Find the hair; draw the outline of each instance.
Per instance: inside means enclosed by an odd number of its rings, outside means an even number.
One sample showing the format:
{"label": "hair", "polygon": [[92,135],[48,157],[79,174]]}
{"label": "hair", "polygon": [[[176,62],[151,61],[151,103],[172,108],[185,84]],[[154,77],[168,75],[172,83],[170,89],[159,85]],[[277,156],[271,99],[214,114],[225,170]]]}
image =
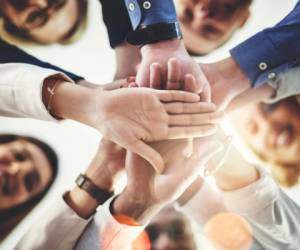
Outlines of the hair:
{"label": "hair", "polygon": [[49,162],[52,172],[52,176],[50,180],[46,186],[43,191],[33,197],[29,200],[25,202],[10,209],[0,212],[0,241],[6,237],[15,226],[36,206],[42,199],[47,193],[54,182],[58,173],[58,159],[57,155],[53,149],[47,144],[35,138],[27,136],[22,136],[10,134],[4,134],[0,136],[0,145],[3,144],[14,142],[19,140],[23,140],[27,142],[31,143],[39,148],[44,154]]}
{"label": "hair", "polygon": [[[77,19],[74,25],[68,33],[64,37],[59,43],[64,44],[69,44],[74,42],[78,40],[83,34],[87,28],[88,0],[76,0],[78,4],[79,14]],[[20,39],[24,42],[29,41],[41,44],[41,42],[35,41],[26,30],[16,27],[9,19],[5,14],[6,13],[1,13],[4,20],[4,30],[14,37]],[[24,10],[28,4],[28,0],[7,0],[16,10],[20,11]],[[0,9],[3,8],[1,2],[0,0]]]}

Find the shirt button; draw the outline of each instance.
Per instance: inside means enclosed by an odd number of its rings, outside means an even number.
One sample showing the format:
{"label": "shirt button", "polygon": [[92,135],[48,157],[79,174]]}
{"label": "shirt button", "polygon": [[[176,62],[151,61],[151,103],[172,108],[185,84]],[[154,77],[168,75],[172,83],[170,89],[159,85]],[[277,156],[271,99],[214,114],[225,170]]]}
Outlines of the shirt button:
{"label": "shirt button", "polygon": [[143,4],[143,8],[146,9],[150,9],[151,7],[151,3],[149,1],[145,1]]}
{"label": "shirt button", "polygon": [[269,80],[274,80],[276,78],[276,74],[273,72],[269,74],[268,77]]}
{"label": "shirt button", "polygon": [[267,63],[263,62],[262,61],[259,65],[259,69],[263,71],[267,69],[268,65],[267,67]]}
{"label": "shirt button", "polygon": [[135,4],[134,3],[130,3],[128,6],[128,7],[130,11],[134,11],[135,9]]}

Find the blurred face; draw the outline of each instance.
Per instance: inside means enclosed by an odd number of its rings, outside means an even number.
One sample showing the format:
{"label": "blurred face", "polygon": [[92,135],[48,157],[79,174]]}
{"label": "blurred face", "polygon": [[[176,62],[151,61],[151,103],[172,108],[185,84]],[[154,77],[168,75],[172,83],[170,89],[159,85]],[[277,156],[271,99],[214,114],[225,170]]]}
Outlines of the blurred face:
{"label": "blurred face", "polygon": [[283,101],[274,106],[263,104],[258,104],[252,105],[234,113],[233,116],[234,122],[238,130],[246,141],[263,159],[285,165],[292,164],[296,164],[300,162],[300,105],[295,100],[290,98]]}
{"label": "blurred face", "polygon": [[15,25],[18,29],[23,30],[34,40],[41,43],[51,43],[58,42],[64,39],[75,25],[79,15],[79,12],[77,0],[22,0],[23,4],[13,3],[10,1],[17,2],[17,0],[1,0],[4,1],[2,11],[9,21]]}
{"label": "blurred face", "polygon": [[186,47],[190,51],[197,54],[205,54],[217,48],[229,39],[237,29],[243,26],[249,15],[249,11],[247,6],[242,8],[237,8],[237,0],[175,0],[178,16],[180,21]]}
{"label": "blurred face", "polygon": [[52,173],[49,162],[42,151],[35,145],[23,140],[18,140],[13,142],[4,144],[0,144],[0,211],[6,209],[12,208],[29,200],[43,191],[51,179],[52,177]]}
{"label": "blurred face", "polygon": [[194,244],[193,236],[189,224],[183,216],[183,215],[178,212],[172,208],[165,209],[156,216],[149,226],[147,226],[146,231],[147,232],[151,242],[151,250],[191,250],[195,249]]}

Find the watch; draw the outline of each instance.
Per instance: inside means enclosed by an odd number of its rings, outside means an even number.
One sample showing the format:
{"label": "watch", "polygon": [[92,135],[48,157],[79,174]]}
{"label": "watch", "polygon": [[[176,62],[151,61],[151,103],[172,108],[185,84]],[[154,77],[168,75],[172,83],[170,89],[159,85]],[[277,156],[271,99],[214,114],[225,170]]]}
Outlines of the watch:
{"label": "watch", "polygon": [[104,203],[110,198],[114,195],[114,192],[110,192],[99,187],[94,184],[91,179],[86,176],[82,174],[78,174],[80,175],[77,177],[75,182],[79,188],[85,191],[93,197],[98,203],[98,205],[102,205]]}
{"label": "watch", "polygon": [[171,23],[161,23],[144,26],[140,26],[139,28],[132,32],[128,34],[127,38],[127,42],[133,45],[144,46],[142,45],[150,44],[162,41],[176,39],[183,39],[182,34],[180,28],[180,26],[178,22],[175,22]]}

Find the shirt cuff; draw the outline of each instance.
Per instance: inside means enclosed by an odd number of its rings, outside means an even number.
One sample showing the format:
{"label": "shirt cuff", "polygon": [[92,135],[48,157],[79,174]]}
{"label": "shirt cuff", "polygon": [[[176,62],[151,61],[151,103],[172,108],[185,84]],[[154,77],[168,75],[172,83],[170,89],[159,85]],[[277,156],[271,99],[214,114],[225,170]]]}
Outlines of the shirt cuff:
{"label": "shirt cuff", "polygon": [[280,74],[272,80],[268,81],[268,84],[276,90],[275,95],[271,98],[264,100],[264,102],[269,103],[274,103],[286,98],[292,96],[300,94],[300,66],[291,69],[285,73]]}
{"label": "shirt cuff", "polygon": [[45,106],[42,100],[42,91],[44,80],[49,77],[52,76],[60,77],[61,79],[69,82],[74,83],[71,79],[64,74],[54,70],[46,69],[31,65],[25,64],[19,64],[11,67],[20,67],[19,72],[10,88],[10,95],[13,99],[17,118],[18,117],[31,118],[48,121],[57,121],[54,117],[50,115]]}
{"label": "shirt cuff", "polygon": [[278,198],[279,194],[279,188],[272,179],[266,172],[266,171],[259,167],[257,167],[260,174],[260,179],[253,183],[243,188],[233,191],[225,192],[227,191],[221,191],[226,209],[231,212],[234,212],[241,215],[247,215],[254,214],[261,211],[265,208],[271,204]]}
{"label": "shirt cuff", "polygon": [[125,0],[125,2],[131,22],[132,26],[134,30],[138,28],[139,25],[144,26],[161,23],[168,23],[177,21],[177,17],[175,8],[173,0],[134,0]]}
{"label": "shirt cuff", "polygon": [[280,65],[284,62],[284,59],[267,35],[265,30],[255,35],[231,50],[230,53],[233,58],[237,63],[248,78],[253,84],[253,87],[257,87],[265,83],[265,79],[259,76]]}
{"label": "shirt cuff", "polygon": [[102,206],[99,209],[94,217],[95,223],[100,230],[99,236],[100,234],[101,249],[110,250],[118,249],[119,250],[126,250],[130,249],[132,242],[141,234],[145,227],[146,226],[131,226],[124,224],[119,223],[110,212],[110,208],[111,201],[116,197],[114,197],[109,200]]}

